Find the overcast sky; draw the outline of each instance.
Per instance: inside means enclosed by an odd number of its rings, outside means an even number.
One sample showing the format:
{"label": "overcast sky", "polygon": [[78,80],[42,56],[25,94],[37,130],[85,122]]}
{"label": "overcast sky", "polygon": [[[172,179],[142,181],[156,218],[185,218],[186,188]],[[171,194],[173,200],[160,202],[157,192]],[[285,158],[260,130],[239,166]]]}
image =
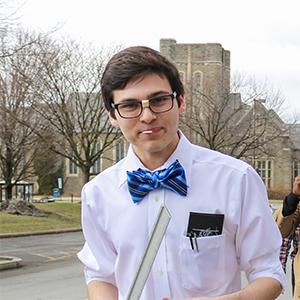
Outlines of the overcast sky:
{"label": "overcast sky", "polygon": [[138,45],[145,45],[159,50],[159,38],[174,38],[179,43],[201,43],[214,42],[221,43],[223,47],[231,52],[231,70],[243,72],[254,76],[261,81],[267,80],[276,88],[280,89],[285,98],[286,117],[300,112],[300,0],[294,0],[191,0],[101,0],[14,0],[23,3],[18,13],[21,17],[20,22],[25,26],[37,30],[46,31],[59,24],[63,25],[58,34],[66,34],[75,39],[91,42],[97,46],[108,46],[112,44],[121,44],[125,46]]}

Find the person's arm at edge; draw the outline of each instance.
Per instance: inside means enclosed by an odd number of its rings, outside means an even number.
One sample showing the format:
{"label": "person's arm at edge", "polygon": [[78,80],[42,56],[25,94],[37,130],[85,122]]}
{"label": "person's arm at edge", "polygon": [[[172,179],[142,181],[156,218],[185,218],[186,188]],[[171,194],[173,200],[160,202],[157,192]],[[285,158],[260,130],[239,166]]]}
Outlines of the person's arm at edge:
{"label": "person's arm at edge", "polygon": [[91,300],[117,300],[118,298],[118,289],[113,285],[112,284],[96,280],[92,280],[92,281],[88,283],[88,299]]}
{"label": "person's arm at edge", "polygon": [[295,179],[293,185],[292,192],[284,199],[282,211],[283,216],[285,217],[294,213],[296,210],[299,203],[300,197],[300,175],[298,175]]}
{"label": "person's arm at edge", "polygon": [[[263,277],[255,280],[246,287],[239,291],[231,294],[221,296],[213,297],[200,297],[188,298],[185,300],[244,300],[273,300],[277,298],[280,294],[282,290],[281,284],[275,279],[267,277]],[[171,300],[166,297],[162,300]]]}
{"label": "person's arm at edge", "polygon": [[293,234],[297,226],[299,217],[300,215],[300,206],[298,206],[297,210],[292,214],[285,217],[284,217],[281,212],[277,221],[278,226],[283,238],[289,237],[292,233]]}
{"label": "person's arm at edge", "polygon": [[292,234],[295,230],[299,221],[300,211],[299,201],[300,193],[300,175],[295,178],[293,186],[292,193],[291,193],[284,199],[282,211],[280,212],[279,213],[277,221],[276,221],[283,237],[287,237]]}

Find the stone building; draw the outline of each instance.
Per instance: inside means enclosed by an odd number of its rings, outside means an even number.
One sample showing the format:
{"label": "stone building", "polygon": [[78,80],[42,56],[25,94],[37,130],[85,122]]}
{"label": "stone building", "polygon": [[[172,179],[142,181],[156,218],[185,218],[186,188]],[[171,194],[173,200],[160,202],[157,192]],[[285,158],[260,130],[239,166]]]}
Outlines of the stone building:
{"label": "stone building", "polygon": [[[226,50],[218,43],[198,44],[179,44],[173,39],[160,39],[160,51],[177,66],[186,89],[186,117],[190,118],[193,113],[192,109],[195,105],[199,106],[199,114],[207,108],[198,96],[200,94],[213,99],[216,103],[221,101],[225,94],[230,96],[226,105],[236,107],[241,104],[240,95],[230,95],[230,52]],[[280,198],[290,191],[294,177],[299,174],[300,162],[300,124],[285,124],[278,115],[274,111],[266,109],[264,105],[254,101],[253,106],[243,105],[239,112],[234,119],[234,126],[238,127],[238,131],[252,122],[254,116],[264,113],[267,117],[264,129],[265,131],[260,138],[266,138],[272,133],[276,132],[276,138],[272,139],[264,144],[264,149],[255,149],[245,158],[241,157],[254,166],[264,181],[271,197]],[[202,144],[201,140],[194,136],[191,130],[184,128],[185,132],[194,143]],[[250,128],[254,128],[258,125],[254,123]],[[238,135],[238,132],[233,133]]]}

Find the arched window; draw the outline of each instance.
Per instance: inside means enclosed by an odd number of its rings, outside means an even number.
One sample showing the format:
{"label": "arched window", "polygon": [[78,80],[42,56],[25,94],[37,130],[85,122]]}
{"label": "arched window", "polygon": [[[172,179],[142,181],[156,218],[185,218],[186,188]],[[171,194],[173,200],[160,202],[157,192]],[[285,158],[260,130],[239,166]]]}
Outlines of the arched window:
{"label": "arched window", "polygon": [[292,172],[292,176],[293,182],[295,178],[299,175],[300,175],[300,161],[296,160],[293,161]]}
{"label": "arched window", "polygon": [[200,71],[195,71],[193,74],[193,79],[192,84],[193,96],[194,94],[197,98],[199,96],[203,89],[203,73]]}

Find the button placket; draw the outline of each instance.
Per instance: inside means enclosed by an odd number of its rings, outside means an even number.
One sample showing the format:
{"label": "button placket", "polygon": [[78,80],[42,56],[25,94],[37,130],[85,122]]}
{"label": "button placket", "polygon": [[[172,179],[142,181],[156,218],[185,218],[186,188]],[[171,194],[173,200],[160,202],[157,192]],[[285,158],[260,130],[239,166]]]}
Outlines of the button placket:
{"label": "button placket", "polygon": [[[166,241],[164,236],[160,248],[154,261],[152,268],[153,275],[158,279],[158,284],[156,292],[161,291],[156,295],[159,299],[166,295],[170,293],[169,288],[168,276],[166,272],[167,268],[166,261]],[[148,217],[149,221],[149,232],[152,228],[157,216],[157,214],[161,206],[164,205],[165,189],[157,189],[148,194],[151,196],[149,203]]]}
{"label": "button placket", "polygon": [[154,269],[157,275],[156,274],[158,280],[159,290],[159,291],[163,294],[158,296],[164,297],[162,296],[170,293],[170,291],[167,273],[167,267],[166,260],[167,262],[166,255],[166,241],[165,236],[162,241],[161,245],[154,263]]}
{"label": "button placket", "polygon": [[164,271],[163,268],[160,268],[158,272],[160,276],[163,276],[164,275]]}

